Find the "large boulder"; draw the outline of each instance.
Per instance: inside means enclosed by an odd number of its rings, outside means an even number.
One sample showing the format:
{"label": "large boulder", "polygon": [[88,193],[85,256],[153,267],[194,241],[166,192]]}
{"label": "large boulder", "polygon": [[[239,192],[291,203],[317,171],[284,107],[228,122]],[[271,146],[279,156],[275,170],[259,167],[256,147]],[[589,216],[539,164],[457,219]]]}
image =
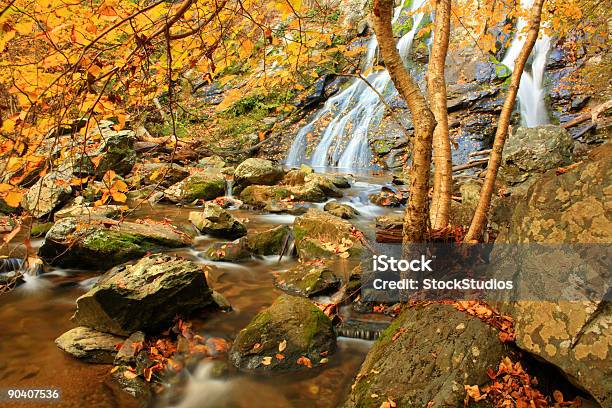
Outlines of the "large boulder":
{"label": "large boulder", "polygon": [[145,184],[158,184],[163,187],[167,188],[183,180],[189,176],[189,171],[183,167],[177,164],[157,163],[146,163],[139,169],[139,173],[142,172]]}
{"label": "large boulder", "polygon": [[72,174],[69,172],[52,171],[38,180],[28,191],[24,196],[22,200],[21,206],[35,218],[41,218],[50,215],[53,211],[66,202],[70,198],[72,191],[70,184]]}
{"label": "large boulder", "polygon": [[51,265],[70,268],[89,269],[106,269],[143,255],[147,253],[169,248],[175,248],[190,245],[192,237],[170,225],[164,224],[147,224],[123,221],[119,222],[103,218],[87,220],[72,217],[68,217],[58,221],[46,235],[45,240],[38,253],[41,258]]}
{"label": "large boulder", "polygon": [[189,213],[189,219],[199,231],[205,234],[209,234],[216,237],[231,239],[235,239],[246,235],[247,231],[245,225],[236,219],[233,215],[216,204],[212,203],[207,203],[202,211],[193,211]]}
{"label": "large boulder", "polygon": [[95,168],[95,174],[101,178],[107,171],[111,170],[120,175],[126,175],[131,171],[136,161],[136,154],[134,148],[134,143],[136,139],[135,131],[127,130],[115,131],[109,127],[99,129],[102,141],[98,150],[89,153],[91,157],[100,156],[101,158]]}
{"label": "large boulder", "polygon": [[195,173],[166,189],[164,192],[165,197],[171,202],[187,204],[197,200],[211,200],[225,194],[226,182],[224,175],[219,170],[209,170]]}
{"label": "large boulder", "polygon": [[362,242],[358,237],[355,229],[351,223],[328,213],[317,209],[309,209],[304,215],[296,218],[294,222],[294,235],[295,243],[299,256],[301,260],[311,260],[338,256],[343,257],[357,257],[361,255],[364,248]]}
{"label": "large boulder", "polygon": [[336,201],[331,201],[326,203],[324,207],[324,211],[343,219],[349,219],[356,218],[354,217],[360,213],[356,209],[351,206],[347,204],[340,203]]}
{"label": "large boulder", "polygon": [[[612,145],[608,144],[592,151],[588,159],[558,175],[553,170],[547,173],[528,190],[526,198],[517,203],[507,231],[503,231],[492,255],[496,276],[501,279],[508,277],[518,283],[512,303],[502,303],[500,307],[514,318],[516,341],[518,346],[559,367],[573,383],[587,391],[604,407],[612,404],[612,385],[609,380],[612,370],[609,363],[612,349],[612,309],[606,294],[609,289],[609,266],[606,261],[594,262],[593,255],[583,256],[582,251],[594,253],[603,259],[609,259],[608,245],[612,240],[612,222],[610,210],[610,181],[612,177]],[[533,243],[545,245],[544,250],[534,247]],[[570,301],[572,296],[578,294],[576,301]],[[586,287],[587,293],[581,292]]]}
{"label": "large boulder", "polygon": [[119,335],[127,336],[136,331],[141,330],[145,331],[159,329],[171,323],[176,316],[185,316],[197,310],[216,305],[214,301],[202,267],[189,260],[158,254],[144,257],[134,265],[124,265],[112,269],[102,276],[92,289],[77,299],[77,309],[72,319],[75,323],[98,330]]}
{"label": "large boulder", "polygon": [[210,245],[202,254],[204,258],[213,261],[236,262],[245,261],[251,259],[251,254],[248,250],[243,240],[238,240],[231,242],[216,242]]}
{"label": "large boulder", "polygon": [[282,179],[284,174],[282,167],[276,165],[269,160],[257,158],[249,158],[236,167],[234,173],[235,191],[238,193],[245,187],[249,185],[274,185]]}
{"label": "large boulder", "polygon": [[378,408],[384,402],[392,400],[400,407],[462,407],[465,396],[464,385],[483,385],[489,380],[487,369],[496,369],[504,354],[504,347],[498,339],[496,330],[476,318],[460,312],[450,305],[435,304],[407,309],[382,333],[368,354],[357,376],[351,392],[343,407]]}
{"label": "large boulder", "polygon": [[569,164],[573,161],[573,149],[574,143],[573,139],[567,130],[555,125],[546,125],[533,128],[520,127],[510,135],[504,147],[500,172],[500,180],[509,185],[516,185],[528,181],[527,186],[534,180],[536,176],[548,170]]}
{"label": "large boulder", "polygon": [[268,230],[251,233],[248,234],[246,238],[248,250],[256,255],[264,256],[267,255],[276,255],[280,254],[286,242],[287,238],[291,231],[289,227],[285,225],[281,225]]}
{"label": "large boulder", "polygon": [[115,218],[119,216],[125,207],[117,205],[112,205],[90,206],[83,204],[75,204],[63,208],[54,214],[54,220],[70,217],[93,218]]}
{"label": "large boulder", "polygon": [[118,346],[123,343],[124,338],[116,336],[112,334],[102,332],[86,327],[77,327],[66,332],[55,340],[56,345],[61,349],[75,357],[89,363],[112,364],[117,353]]}
{"label": "large boulder", "polygon": [[270,307],[256,315],[246,328],[241,331],[236,338],[229,353],[230,360],[237,368],[251,370],[296,369],[319,365],[328,360],[325,356],[335,351],[336,345],[336,336],[330,319],[320,310],[309,301],[303,298],[289,295],[281,295]]}

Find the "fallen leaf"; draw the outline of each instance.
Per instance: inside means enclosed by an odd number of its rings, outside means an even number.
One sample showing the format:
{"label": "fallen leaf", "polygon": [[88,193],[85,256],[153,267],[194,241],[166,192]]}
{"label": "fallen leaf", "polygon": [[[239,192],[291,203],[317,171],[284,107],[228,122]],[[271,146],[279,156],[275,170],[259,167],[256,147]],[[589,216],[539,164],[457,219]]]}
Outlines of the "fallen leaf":
{"label": "fallen leaf", "polygon": [[286,348],[287,346],[287,342],[288,341],[284,340],[280,342],[278,346],[278,350],[279,352],[283,352]]}

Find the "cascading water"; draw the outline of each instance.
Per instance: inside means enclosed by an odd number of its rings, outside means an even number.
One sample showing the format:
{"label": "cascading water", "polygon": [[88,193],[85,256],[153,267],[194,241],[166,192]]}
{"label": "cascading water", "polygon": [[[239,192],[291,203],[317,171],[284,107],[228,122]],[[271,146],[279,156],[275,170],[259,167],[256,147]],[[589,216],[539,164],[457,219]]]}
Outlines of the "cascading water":
{"label": "cascading water", "polygon": [[[333,166],[344,169],[370,168],[371,153],[368,141],[368,131],[382,120],[385,108],[379,94],[384,94],[387,90],[396,93],[388,72],[381,70],[368,74],[365,81],[359,78],[354,80],[344,91],[327,100],[323,107],[316,113],[311,121],[299,130],[287,156],[286,165],[293,166],[308,162],[306,155],[309,134],[313,134],[319,121],[324,117],[331,116],[331,120],[324,128],[317,146],[311,156],[310,163],[313,167],[322,167]],[[415,12],[424,5],[425,0],[416,0],[410,6],[413,22],[411,30],[400,39],[397,46],[402,59],[406,59],[424,16],[424,12]],[[378,45],[375,35],[368,41],[366,56],[360,71],[365,73],[373,68],[376,58]],[[393,23],[400,17],[403,6],[395,8]]]}
{"label": "cascading water", "polygon": [[[551,40],[549,36],[544,33],[541,36],[536,42],[533,52],[533,59],[530,71],[526,70],[522,73],[518,94],[522,125],[528,127],[533,127],[549,123],[548,112],[545,105],[545,91],[543,87],[543,80],[547,56],[551,46]],[[511,70],[514,70],[515,61],[521,50],[526,40],[526,36],[524,30],[529,22],[520,16],[517,23],[515,36],[501,63],[506,66]],[[523,9],[527,9],[532,6],[533,0],[522,0],[521,5]]]}

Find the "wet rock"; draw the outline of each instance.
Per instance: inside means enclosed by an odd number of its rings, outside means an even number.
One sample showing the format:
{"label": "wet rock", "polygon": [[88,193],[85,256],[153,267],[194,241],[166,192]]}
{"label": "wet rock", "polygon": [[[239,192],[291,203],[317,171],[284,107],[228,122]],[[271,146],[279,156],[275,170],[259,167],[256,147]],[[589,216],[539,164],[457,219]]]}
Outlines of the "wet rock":
{"label": "wet rock", "polygon": [[205,157],[199,160],[195,167],[200,168],[208,169],[212,168],[221,169],[225,167],[226,167],[226,163],[221,157],[217,156],[208,156],[210,157]]}
{"label": "wet rock", "polygon": [[27,211],[35,218],[41,218],[51,214],[54,210],[67,201],[70,197],[72,190],[70,183],[72,176],[69,172],[52,171],[38,180],[28,191],[23,197],[21,205],[23,209]]}
{"label": "wet rock", "polygon": [[578,95],[573,98],[571,102],[571,109],[577,111],[585,107],[587,103],[588,103],[590,99],[590,95]]}
{"label": "wet rock", "polygon": [[486,374],[488,367],[495,370],[504,354],[504,348],[498,339],[496,330],[477,319],[458,311],[449,305],[434,304],[426,307],[419,307],[407,309],[384,331],[366,357],[344,407],[377,408],[388,399],[394,400],[398,407],[425,407],[429,404],[436,407],[455,407],[462,406],[465,395],[464,384],[481,385],[490,380]]}
{"label": "wet rock", "polygon": [[268,186],[252,185],[245,188],[240,194],[240,199],[247,205],[257,208],[263,208],[272,205],[279,204],[285,207],[289,206],[294,206],[296,202],[324,202],[328,196],[337,197],[341,197],[342,193],[336,188],[330,180],[322,178],[312,179],[304,184],[292,186]]}
{"label": "wet rock", "polygon": [[354,217],[360,213],[348,204],[337,203],[337,201],[331,201],[326,203],[324,207],[324,211],[328,212],[333,215],[334,215],[343,219],[349,219],[356,218]]}
{"label": "wet rock", "polygon": [[124,338],[102,332],[86,327],[77,327],[66,332],[54,341],[59,348],[77,358],[89,363],[112,364],[117,353],[117,346],[123,343]]}
{"label": "wet rock", "polygon": [[305,369],[307,365],[318,366],[327,355],[334,352],[336,347],[336,337],[330,319],[308,300],[297,296],[281,295],[270,307],[256,315],[246,328],[240,331],[233,344],[229,354],[230,361],[238,368],[249,370],[284,370]]}
{"label": "wet rock", "polygon": [[208,286],[202,268],[192,261],[160,254],[144,257],[134,265],[123,265],[112,269],[102,276],[91,290],[77,299],[77,309],[72,319],[75,323],[110,333],[121,335],[127,335],[140,330],[145,331],[159,329],[168,324],[177,316],[185,316],[197,310],[216,305],[212,297],[212,292]]}
{"label": "wet rock", "polygon": [[195,173],[166,189],[163,194],[170,202],[187,204],[197,200],[211,200],[224,195],[226,182],[225,178],[221,172],[217,170],[209,170]]}
{"label": "wet rock", "polygon": [[111,170],[120,175],[126,175],[131,171],[136,161],[136,154],[134,148],[134,144],[136,140],[135,132],[131,130],[127,130],[115,131],[110,128],[102,127],[91,133],[95,134],[99,130],[101,136],[102,142],[98,151],[93,151],[89,153],[90,157],[102,156],[95,169],[95,174],[101,178],[107,171]]}
{"label": "wet rock", "polygon": [[164,193],[161,191],[156,191],[154,186],[147,186],[140,189],[136,190],[129,191],[126,195],[127,196],[126,203],[128,207],[133,208],[140,205],[147,204],[152,205],[157,203],[164,197]]}
{"label": "wet rock", "polygon": [[383,187],[380,193],[372,194],[369,195],[368,198],[373,204],[381,206],[390,207],[398,207],[407,203],[407,195],[402,194],[401,192],[397,192],[387,188]]}
{"label": "wet rock", "polygon": [[531,178],[529,185],[535,178],[530,176],[555,168],[569,164],[573,161],[573,148],[574,142],[568,131],[560,127],[552,125],[547,125],[534,128],[527,128],[519,127],[508,139],[504,148],[500,173],[500,180],[510,185],[515,185],[526,182]]}
{"label": "wet rock", "polygon": [[23,274],[19,271],[13,270],[8,272],[0,271],[0,287],[3,287],[3,289],[9,288],[13,288],[20,285],[24,283]]}
{"label": "wet rock", "polygon": [[156,250],[186,246],[191,243],[192,237],[170,225],[162,224],[143,224],[124,221],[120,223],[109,219],[92,219],[85,222],[74,217],[68,217],[58,221],[46,235],[45,240],[38,253],[40,257],[49,264],[67,268],[74,267],[81,269],[106,269]]}
{"label": "wet rock", "polygon": [[234,174],[234,179],[236,192],[240,192],[245,187],[249,185],[273,185],[280,181],[283,178],[284,174],[282,167],[276,165],[268,160],[256,158],[249,158],[236,167]]}
{"label": "wet rock", "polygon": [[340,285],[340,280],[327,265],[319,265],[300,264],[282,273],[275,277],[275,285],[284,291],[301,296],[308,297],[329,293],[338,289]]}
{"label": "wet rock", "polygon": [[183,180],[189,176],[189,171],[183,167],[177,164],[157,163],[145,163],[138,172],[144,174],[144,182],[147,184],[159,185],[163,187],[169,187]]}
{"label": "wet rock", "polygon": [[301,185],[305,183],[305,178],[310,174],[314,173],[313,168],[307,165],[302,164],[299,169],[294,169],[287,172],[283,178],[282,183],[284,185],[294,186],[297,185]]}
{"label": "wet rock", "polygon": [[152,397],[152,392],[149,386],[149,383],[144,380],[144,378],[134,373],[134,370],[128,366],[116,366],[118,367],[112,374],[113,379],[120,385],[121,389],[139,400],[147,400]]}
{"label": "wet rock", "polygon": [[238,262],[247,260],[251,258],[251,254],[248,249],[243,240],[235,240],[237,241],[224,243],[213,243],[201,254],[207,259],[213,261]]}
{"label": "wet rock", "polygon": [[246,227],[231,214],[217,205],[212,203],[207,203],[202,211],[193,211],[189,213],[189,219],[199,231],[205,234],[209,234],[217,237],[233,239],[246,235],[247,231]]}
{"label": "wet rock", "polygon": [[264,256],[267,255],[279,255],[281,252],[291,231],[289,227],[284,225],[281,225],[274,228],[264,231],[252,233],[247,235],[246,241],[249,251],[256,255]]}
{"label": "wet rock", "polygon": [[[612,400],[612,384],[607,380],[612,373],[609,362],[612,339],[612,307],[603,299],[602,293],[582,294],[579,301],[570,301],[573,290],[582,289],[575,282],[586,278],[593,289],[607,290],[606,284],[609,280],[609,266],[605,261],[600,265],[591,261],[585,264],[580,248],[569,245],[558,246],[558,256],[551,249],[542,254],[526,245],[505,245],[494,250],[496,276],[502,279],[509,274],[517,284],[515,295],[519,301],[502,304],[502,309],[514,318],[517,345],[560,368],[571,382],[587,391],[603,406],[608,406]],[[612,240],[612,220],[609,212],[612,146],[607,144],[591,151],[588,159],[558,176],[553,169],[532,185],[525,198],[517,202],[507,231],[501,233],[496,243],[591,244],[590,248],[596,248],[596,244],[609,244]],[[504,268],[503,259],[521,259],[519,269],[514,261],[509,269]],[[559,301],[550,301],[550,294],[558,295]],[[537,265],[536,274],[530,265]],[[530,299],[546,299],[538,302]],[[516,251],[505,255],[508,250]]]}
{"label": "wet rock", "polygon": [[145,339],[145,335],[142,331],[138,331],[133,333],[123,342],[121,347],[117,353],[114,359],[114,365],[119,365],[132,366],[136,364],[136,358],[138,354],[143,348],[144,343]]}
{"label": "wet rock", "polygon": [[301,260],[306,260],[339,256],[345,257],[346,256],[356,257],[360,256],[364,248],[360,240],[353,234],[354,228],[349,222],[341,219],[328,213],[315,209],[309,209],[307,213],[302,216],[296,218],[294,222],[294,235],[295,243],[299,256]]}
{"label": "wet rock", "polygon": [[104,205],[93,207],[82,204],[78,204],[63,208],[55,213],[54,218],[56,221],[63,218],[70,217],[95,218],[117,218],[121,213],[124,207],[117,205]]}

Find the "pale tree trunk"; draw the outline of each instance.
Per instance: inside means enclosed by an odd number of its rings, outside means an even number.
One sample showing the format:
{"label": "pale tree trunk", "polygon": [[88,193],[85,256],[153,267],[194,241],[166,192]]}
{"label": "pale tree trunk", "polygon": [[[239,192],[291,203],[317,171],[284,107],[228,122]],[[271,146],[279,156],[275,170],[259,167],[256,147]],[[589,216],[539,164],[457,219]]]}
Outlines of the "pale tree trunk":
{"label": "pale tree trunk", "polygon": [[393,10],[393,0],[375,0],[373,8],[373,22],[381,53],[386,67],[395,86],[402,98],[406,101],[412,116],[414,128],[415,129],[412,144],[412,165],[410,171],[410,181],[409,194],[404,224],[404,241],[405,247],[412,242],[423,242],[427,239],[428,233],[429,217],[428,186],[431,162],[431,148],[433,131],[435,126],[435,119],[420,89],[405,67],[397,49],[392,30],[391,22]]}
{"label": "pale tree trunk", "polygon": [[493,146],[488,163],[487,171],[476,210],[469,229],[465,237],[465,242],[474,242],[480,239],[485,226],[497,175],[501,162],[503,148],[507,137],[510,121],[524,68],[534,46],[538,36],[544,0],[535,0],[532,7],[528,33],[525,43],[515,62],[515,66],[511,78],[510,84],[499,119]]}
{"label": "pale tree trunk", "polygon": [[452,163],[448,124],[447,99],[445,76],[445,63],[449,44],[450,28],[451,0],[436,0],[433,44],[428,69],[428,92],[430,104],[437,123],[433,135],[433,161],[435,166],[433,196],[430,211],[432,229],[442,229],[448,226],[452,193]]}

